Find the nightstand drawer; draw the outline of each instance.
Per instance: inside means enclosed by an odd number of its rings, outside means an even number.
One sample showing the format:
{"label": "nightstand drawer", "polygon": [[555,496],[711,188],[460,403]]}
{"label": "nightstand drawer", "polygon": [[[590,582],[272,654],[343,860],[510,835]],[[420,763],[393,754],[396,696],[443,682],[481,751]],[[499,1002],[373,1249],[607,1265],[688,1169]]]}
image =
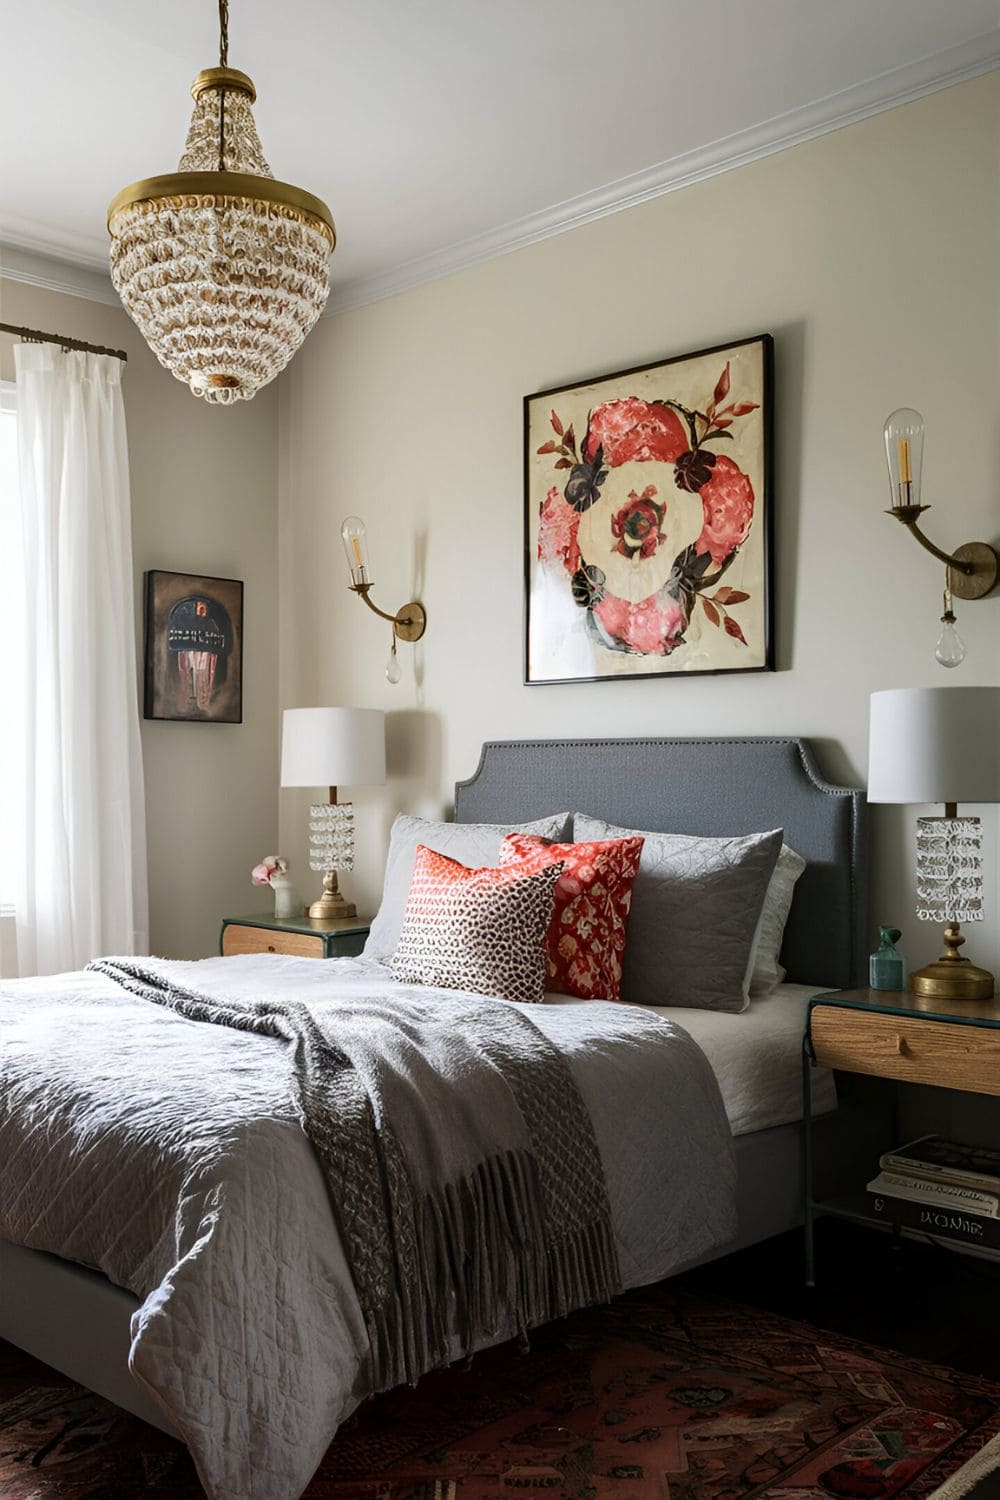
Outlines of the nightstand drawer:
{"label": "nightstand drawer", "polygon": [[816,1063],[845,1071],[992,1095],[1000,1095],[1000,1030],[934,1020],[923,1020],[821,1005],[811,1009],[810,1035]]}
{"label": "nightstand drawer", "polygon": [[323,936],[294,932],[277,931],[269,928],[229,923],[225,926],[222,936],[222,953],[226,956],[266,952],[323,959],[325,955],[325,945]]}

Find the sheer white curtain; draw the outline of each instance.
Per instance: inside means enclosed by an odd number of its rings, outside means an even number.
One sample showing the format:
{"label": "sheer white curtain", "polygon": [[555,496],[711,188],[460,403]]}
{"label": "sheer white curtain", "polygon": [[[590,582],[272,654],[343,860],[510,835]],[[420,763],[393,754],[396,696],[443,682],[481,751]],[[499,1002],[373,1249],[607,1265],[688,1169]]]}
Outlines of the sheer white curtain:
{"label": "sheer white curtain", "polygon": [[0,597],[3,601],[5,648],[3,656],[3,723],[0,735],[0,980],[16,977],[18,971],[14,915],[22,884],[23,745],[21,732],[23,700],[23,649],[21,639],[24,606],[17,476],[17,434],[15,388],[13,383],[0,381]]}
{"label": "sheer white curtain", "polygon": [[19,480],[23,574],[24,843],[23,888],[18,901],[18,944],[20,973],[49,973],[79,967],[101,953],[147,952],[148,916],[144,796],[137,698],[129,488],[124,407],[121,392],[122,362],[112,357],[61,351],[56,346],[23,344],[15,349]]}

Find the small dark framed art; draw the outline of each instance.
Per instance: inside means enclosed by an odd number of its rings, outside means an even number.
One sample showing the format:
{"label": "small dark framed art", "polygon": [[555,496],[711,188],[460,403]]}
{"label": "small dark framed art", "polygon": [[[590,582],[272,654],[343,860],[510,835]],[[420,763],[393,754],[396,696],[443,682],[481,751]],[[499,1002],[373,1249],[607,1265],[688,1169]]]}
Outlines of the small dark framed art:
{"label": "small dark framed art", "polygon": [[773,669],[772,551],[773,340],[766,334],[525,396],[525,682],[531,684]]}
{"label": "small dark framed art", "polygon": [[144,716],[149,719],[228,723],[242,723],[243,581],[150,569],[145,575],[145,677]]}

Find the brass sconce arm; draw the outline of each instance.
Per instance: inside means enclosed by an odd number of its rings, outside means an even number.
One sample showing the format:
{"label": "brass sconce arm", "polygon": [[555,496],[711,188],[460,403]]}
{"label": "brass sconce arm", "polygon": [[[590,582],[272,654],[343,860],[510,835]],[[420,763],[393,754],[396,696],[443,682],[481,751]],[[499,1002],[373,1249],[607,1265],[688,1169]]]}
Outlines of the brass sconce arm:
{"label": "brass sconce arm", "polygon": [[395,616],[378,608],[369,597],[369,592],[372,586],[371,584],[363,584],[355,585],[350,585],[351,589],[360,595],[368,607],[381,618],[395,623]]}
{"label": "brass sconce arm", "polygon": [[412,601],[393,614],[381,610],[370,598],[371,583],[352,584],[351,589],[360,596],[371,611],[381,618],[391,622],[395,636],[409,642],[415,642],[423,636],[426,628],[426,611],[420,603]]}
{"label": "brass sconce arm", "polygon": [[911,408],[899,408],[886,419],[883,432],[890,485],[891,507],[887,512],[903,524],[923,548],[947,567],[946,589],[960,599],[973,600],[987,596],[996,585],[1000,560],[994,548],[985,542],[969,542],[949,553],[935,545],[920,529],[919,519],[927,507],[920,502],[920,493],[924,424],[921,414]]}
{"label": "brass sconce arm", "polygon": [[967,600],[980,598],[991,592],[997,582],[999,558],[995,550],[988,543],[974,542],[964,544],[953,553],[946,552],[931,541],[919,527],[919,517],[931,506],[910,504],[892,507],[887,512],[903,524],[920,545],[949,569],[949,587],[957,597]]}

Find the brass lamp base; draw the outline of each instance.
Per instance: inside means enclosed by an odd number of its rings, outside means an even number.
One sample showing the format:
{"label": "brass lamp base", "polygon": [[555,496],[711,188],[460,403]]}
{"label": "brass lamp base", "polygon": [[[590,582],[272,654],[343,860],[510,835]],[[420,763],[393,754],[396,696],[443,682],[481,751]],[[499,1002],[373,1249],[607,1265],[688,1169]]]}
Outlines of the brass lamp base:
{"label": "brass lamp base", "polygon": [[330,871],[325,876],[322,896],[308,907],[308,915],[310,920],[328,923],[337,920],[352,918],[357,915],[356,904],[347,902],[339,891],[336,871]]}
{"label": "brass lamp base", "polygon": [[944,936],[946,951],[939,960],[911,974],[908,987],[913,994],[929,999],[966,1000],[991,999],[994,995],[995,983],[993,974],[973,964],[959,954],[958,949],[966,941],[958,923],[951,923],[945,928]]}

